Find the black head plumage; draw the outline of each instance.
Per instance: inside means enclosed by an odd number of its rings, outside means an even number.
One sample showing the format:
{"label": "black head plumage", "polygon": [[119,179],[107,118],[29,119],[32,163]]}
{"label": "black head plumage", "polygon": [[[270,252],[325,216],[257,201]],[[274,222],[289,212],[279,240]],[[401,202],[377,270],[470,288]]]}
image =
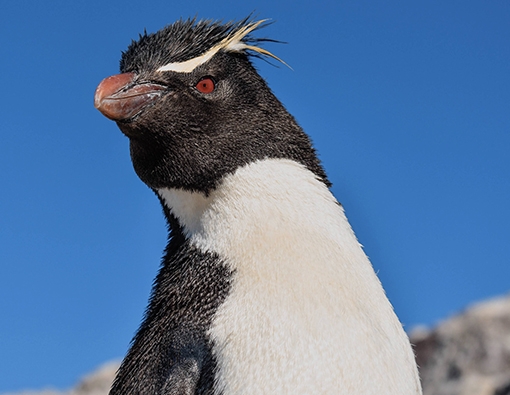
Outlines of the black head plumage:
{"label": "black head plumage", "polygon": [[[276,57],[256,44],[266,40],[252,37],[252,32],[264,25],[264,21],[253,22],[248,19],[238,22],[223,23],[191,19],[178,21],[153,34],[144,34],[123,53],[120,65],[122,74],[118,78],[117,87],[108,89],[116,93],[102,101],[112,103],[114,110],[104,114],[117,121],[121,130],[130,138],[131,154],[135,170],[141,179],[152,188],[177,188],[208,193],[215,188],[224,176],[249,163],[267,158],[282,158],[294,160],[306,166],[328,185],[327,179],[307,136],[270,90],[251,63],[250,54]],[[100,110],[107,105],[96,104]]]}
{"label": "black head plumage", "polygon": [[[208,20],[198,20],[194,19],[179,20],[155,33],[144,32],[137,41],[133,41],[127,50],[123,52],[120,62],[120,69],[121,73],[138,71],[160,67],[171,62],[181,62],[198,57],[231,36],[245,28],[255,24],[248,18],[238,22],[230,22],[224,23]],[[275,41],[264,38],[258,38],[247,35],[242,37],[242,42],[255,49],[260,49],[259,44],[265,41]],[[265,20],[256,26],[257,29],[269,25]]]}

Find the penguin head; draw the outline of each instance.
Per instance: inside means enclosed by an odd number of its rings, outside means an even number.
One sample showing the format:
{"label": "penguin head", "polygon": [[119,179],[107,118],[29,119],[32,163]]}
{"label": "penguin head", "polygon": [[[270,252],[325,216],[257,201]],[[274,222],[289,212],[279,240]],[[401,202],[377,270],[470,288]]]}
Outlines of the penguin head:
{"label": "penguin head", "polygon": [[264,40],[252,38],[250,34],[263,25],[264,21],[252,22],[247,19],[240,22],[222,23],[209,21],[181,20],[153,34],[144,34],[123,53],[120,64],[121,73],[107,78],[100,83],[95,93],[95,106],[107,117],[115,121],[122,132],[129,138],[131,156],[136,173],[150,188],[177,188],[207,194],[216,187],[224,176],[249,163],[268,158],[283,158],[297,161],[307,167],[326,183],[327,179],[307,136],[271,91],[252,65],[250,57],[263,55],[278,58],[255,44]]}

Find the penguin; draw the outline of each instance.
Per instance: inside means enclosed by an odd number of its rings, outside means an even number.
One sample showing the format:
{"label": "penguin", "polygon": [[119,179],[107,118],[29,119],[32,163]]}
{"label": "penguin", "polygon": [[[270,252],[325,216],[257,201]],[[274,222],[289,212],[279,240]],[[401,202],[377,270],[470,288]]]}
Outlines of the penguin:
{"label": "penguin", "polygon": [[252,63],[254,57],[278,58],[262,46],[267,39],[255,38],[255,32],[269,23],[247,19],[225,23],[211,20],[181,19],[155,33],[144,33],[121,54],[120,73],[104,79],[95,91],[95,107],[117,125],[130,142],[130,153],[135,173],[159,198],[169,229],[169,239],[144,317],[117,374],[109,395],[201,394],[214,395],[310,395],[314,394],[365,395],[418,395],[422,392],[412,347],[370,263],[347,220],[343,208],[330,191],[330,183],[308,136],[269,88]]}

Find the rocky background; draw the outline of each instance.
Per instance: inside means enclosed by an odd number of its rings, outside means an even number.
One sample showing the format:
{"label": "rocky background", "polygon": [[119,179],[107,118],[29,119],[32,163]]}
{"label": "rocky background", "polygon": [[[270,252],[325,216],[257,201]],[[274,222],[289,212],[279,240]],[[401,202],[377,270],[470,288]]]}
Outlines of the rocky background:
{"label": "rocky background", "polygon": [[[474,305],[463,312],[446,320],[433,329],[417,328],[410,335],[415,348],[425,395],[510,395],[510,295]],[[107,395],[110,386],[119,362],[113,362],[105,365],[81,380],[76,387],[66,391],[45,390],[41,391],[27,391],[9,395]]]}
{"label": "rocky background", "polygon": [[411,340],[414,345],[425,395],[510,395],[510,296],[473,305],[464,312],[441,323],[435,328],[431,330],[416,329],[411,334]]}

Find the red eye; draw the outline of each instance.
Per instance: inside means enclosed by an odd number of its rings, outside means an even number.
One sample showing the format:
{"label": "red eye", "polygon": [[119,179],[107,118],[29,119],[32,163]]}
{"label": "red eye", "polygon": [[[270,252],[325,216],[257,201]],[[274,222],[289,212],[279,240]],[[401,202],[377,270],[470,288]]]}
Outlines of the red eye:
{"label": "red eye", "polygon": [[206,94],[212,93],[215,89],[215,85],[214,81],[210,78],[206,78],[208,77],[202,79],[197,83],[196,88],[199,92]]}

